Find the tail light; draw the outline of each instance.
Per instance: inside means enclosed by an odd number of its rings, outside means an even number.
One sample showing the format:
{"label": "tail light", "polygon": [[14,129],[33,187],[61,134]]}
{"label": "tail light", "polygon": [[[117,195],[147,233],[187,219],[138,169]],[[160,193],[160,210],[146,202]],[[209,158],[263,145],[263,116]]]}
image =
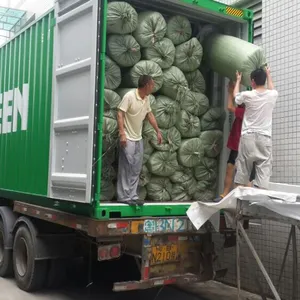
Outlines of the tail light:
{"label": "tail light", "polygon": [[101,261],[114,259],[120,257],[121,253],[121,244],[112,244],[114,245],[109,245],[99,246],[98,249],[98,261]]}

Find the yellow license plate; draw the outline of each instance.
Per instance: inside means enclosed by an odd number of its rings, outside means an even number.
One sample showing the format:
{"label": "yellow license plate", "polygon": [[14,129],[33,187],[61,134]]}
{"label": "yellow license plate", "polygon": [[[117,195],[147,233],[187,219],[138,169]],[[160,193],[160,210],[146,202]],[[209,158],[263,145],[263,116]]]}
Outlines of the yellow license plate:
{"label": "yellow license plate", "polygon": [[169,245],[165,245],[153,246],[152,249],[151,261],[151,265],[157,264],[161,264],[163,263],[177,261],[179,257],[178,245],[176,244],[171,244]]}

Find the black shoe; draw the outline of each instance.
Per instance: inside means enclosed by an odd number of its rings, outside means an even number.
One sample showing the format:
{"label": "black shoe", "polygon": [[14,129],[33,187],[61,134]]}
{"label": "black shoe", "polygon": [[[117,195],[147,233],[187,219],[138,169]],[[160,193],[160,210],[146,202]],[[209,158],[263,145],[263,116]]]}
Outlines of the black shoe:
{"label": "black shoe", "polygon": [[119,203],[125,204],[131,206],[137,206],[138,205],[137,201],[133,200],[129,200],[127,201],[119,201]]}

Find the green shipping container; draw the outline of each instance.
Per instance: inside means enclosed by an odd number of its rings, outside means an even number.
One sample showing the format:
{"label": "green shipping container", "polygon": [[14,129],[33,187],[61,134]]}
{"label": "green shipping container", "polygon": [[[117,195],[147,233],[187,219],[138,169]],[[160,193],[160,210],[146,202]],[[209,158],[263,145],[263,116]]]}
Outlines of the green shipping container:
{"label": "green shipping container", "polygon": [[[149,203],[142,207],[135,208],[113,203],[101,203],[100,195],[101,189],[102,133],[106,38],[106,17],[107,1],[85,0],[81,1],[57,1],[55,8],[20,33],[0,49],[0,197],[12,200],[18,200],[102,219],[117,217],[161,216],[176,216],[185,215],[189,203]],[[154,10],[171,15],[176,13],[188,16],[194,24],[200,20],[206,24],[221,25],[225,33],[252,40],[252,11],[236,9],[210,0],[196,1],[192,0],[156,1],[128,0],[133,6],[146,10]],[[212,103],[224,102],[224,93],[225,81],[217,75],[212,74]],[[223,179],[226,162],[226,153],[221,155],[220,183]],[[229,131],[228,121],[223,129]]]}

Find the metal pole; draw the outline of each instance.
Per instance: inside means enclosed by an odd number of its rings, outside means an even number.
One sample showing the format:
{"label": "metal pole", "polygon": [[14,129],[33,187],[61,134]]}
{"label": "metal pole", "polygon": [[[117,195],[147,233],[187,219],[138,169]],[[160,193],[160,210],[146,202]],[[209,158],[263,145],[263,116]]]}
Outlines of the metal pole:
{"label": "metal pole", "polygon": [[291,229],[292,237],[293,255],[293,294],[292,298],[293,300],[297,300],[298,298],[298,263],[297,250],[296,231],[295,225],[292,225]]}
{"label": "metal pole", "polygon": [[[239,229],[236,223],[236,262],[237,280],[237,288],[238,290],[237,299],[240,300],[241,284],[240,266],[240,240]],[[237,223],[239,222],[238,220]]]}
{"label": "metal pole", "polygon": [[252,254],[257,262],[259,267],[263,274],[276,300],[281,300],[281,299],[273,283],[266,270],[257,253],[247,234],[242,225],[238,220],[237,225],[237,226],[242,234],[252,253]]}
{"label": "metal pole", "polygon": [[283,261],[282,263],[280,272],[278,280],[277,288],[279,288],[283,273],[286,262],[287,257],[291,241],[292,235],[292,226],[289,234],[288,241],[286,247],[284,256]]}

